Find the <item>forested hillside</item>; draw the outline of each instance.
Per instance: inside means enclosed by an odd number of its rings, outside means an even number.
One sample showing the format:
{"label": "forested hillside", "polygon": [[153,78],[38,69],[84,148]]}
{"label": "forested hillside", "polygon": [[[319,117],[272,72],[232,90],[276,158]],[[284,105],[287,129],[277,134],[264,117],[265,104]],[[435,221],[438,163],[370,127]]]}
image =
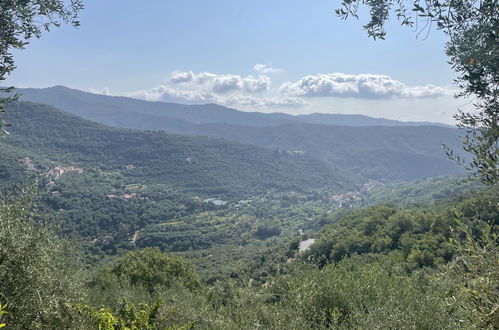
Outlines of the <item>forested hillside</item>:
{"label": "forested hillside", "polygon": [[[254,146],[217,139],[174,135],[161,132],[150,132],[106,127],[57,110],[48,106],[31,103],[14,103],[9,108],[9,119],[13,124],[10,136],[2,141],[2,149],[13,148],[21,155],[31,157],[43,167],[47,167],[52,164],[68,166],[73,163],[86,169],[95,168],[107,171],[120,171],[132,181],[166,184],[180,190],[207,195],[247,195],[273,188],[294,190],[300,190],[322,186],[341,188],[351,184],[350,178],[344,177],[338,170],[305,156],[279,152]],[[128,164],[131,170],[125,171]]]}
{"label": "forested hillside", "polygon": [[408,123],[371,118],[363,116],[318,114],[295,116],[276,113],[270,114],[242,112],[216,105],[185,105],[157,102],[149,102],[128,98],[91,94],[59,86],[46,89],[27,89],[21,90],[24,99],[53,105],[65,111],[102,123],[118,127],[161,130],[173,133],[214,137],[302,154],[337,168],[359,175],[365,180],[379,180],[385,182],[403,181],[440,175],[460,173],[462,169],[446,157],[440,145],[445,144],[456,150],[460,150],[459,131],[452,128],[430,125],[422,125],[427,123]]}
{"label": "forested hillside", "polygon": [[227,123],[239,125],[262,126],[272,126],[296,121],[295,117],[284,114],[267,114],[256,112],[242,112],[215,104],[199,105],[189,105],[159,102],[151,102],[125,97],[116,97],[89,93],[60,86],[45,89],[20,89],[19,92],[23,95],[22,100],[52,105],[57,108],[83,117],[90,120],[114,126],[130,128],[151,129],[159,129],[158,125],[175,123],[174,127],[183,123],[205,124],[210,123]]}
{"label": "forested hillside", "polygon": [[[407,330],[499,330],[499,0],[423,1],[388,0],[297,1],[176,1],[0,0],[0,328],[16,330]],[[384,42],[366,42],[353,25],[333,21],[359,19],[367,36]],[[393,28],[397,24],[410,29],[416,38]],[[22,88],[18,86],[55,86],[46,88]],[[451,69],[442,67],[442,55]]]}

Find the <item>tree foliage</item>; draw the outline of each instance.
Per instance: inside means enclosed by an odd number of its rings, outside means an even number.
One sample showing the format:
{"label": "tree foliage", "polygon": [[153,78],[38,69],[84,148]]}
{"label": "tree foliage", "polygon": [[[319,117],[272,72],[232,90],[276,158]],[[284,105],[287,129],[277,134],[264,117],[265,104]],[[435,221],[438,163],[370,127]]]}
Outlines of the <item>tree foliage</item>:
{"label": "tree foliage", "polygon": [[446,312],[442,289],[423,276],[405,273],[398,265],[399,259],[393,256],[369,255],[360,256],[356,255],[342,261],[337,264],[330,264],[322,269],[316,269],[305,267],[294,267],[288,275],[279,277],[269,289],[276,304],[282,308],[292,310],[298,318],[305,319],[311,329],[455,329],[458,323]]}
{"label": "tree foliage", "polygon": [[154,304],[150,305],[143,303],[135,305],[128,302],[124,301],[116,314],[108,307],[97,309],[87,305],[80,305],[76,307],[79,313],[89,320],[90,324],[101,330],[150,330],[154,329],[179,330],[187,330],[192,328],[192,323],[182,324],[168,322],[168,318],[171,310],[162,311],[163,304],[159,301]]}
{"label": "tree foliage", "polygon": [[0,298],[2,304],[0,310],[4,309],[8,312],[1,316],[1,320],[16,329],[64,328],[72,324],[71,306],[83,297],[78,277],[76,258],[73,251],[65,242],[60,240],[52,231],[33,222],[32,204],[33,200],[33,186],[22,190],[15,196],[0,196]]}
{"label": "tree foliage", "polygon": [[499,179],[499,16],[499,5],[497,0],[444,0],[418,0],[414,1],[392,0],[377,1],[373,0],[342,0],[342,8],[336,10],[337,15],[344,19],[350,16],[358,18],[358,10],[361,5],[367,6],[370,11],[370,20],[364,27],[370,37],[377,39],[384,39],[386,35],[385,24],[393,13],[403,26],[416,27],[418,35],[428,33],[434,25],[447,35],[446,52],[451,66],[458,74],[456,82],[460,89],[458,96],[474,99],[474,111],[459,111],[455,116],[459,126],[467,131],[464,141],[464,149],[473,155],[473,159],[468,163],[455,156],[451,150],[447,148],[448,155],[459,162],[466,168],[474,172],[476,179],[487,184],[495,184]]}
{"label": "tree foliage", "polygon": [[[455,284],[450,290],[448,301],[451,306],[460,308],[467,321],[475,328],[499,328],[499,323],[499,289],[499,265],[498,261],[499,249],[499,235],[493,230],[494,224],[484,223],[478,230],[478,237],[472,233],[471,229],[462,221],[463,214],[458,213],[456,220],[455,238],[451,241],[459,255],[448,265],[445,275],[451,277]],[[460,240],[460,236],[465,236],[464,241]]]}
{"label": "tree foliage", "polygon": [[[0,2],[0,24],[1,28],[0,37],[0,83],[6,79],[12,71],[16,68],[12,50],[17,49],[17,50],[24,49],[31,39],[41,37],[43,31],[50,31],[51,27],[58,27],[63,23],[67,23],[75,26],[79,26],[78,13],[83,7],[82,0],[30,0],[26,1],[12,0],[5,0]],[[0,99],[0,133],[6,133],[5,127],[8,125],[3,117],[5,110],[5,104],[16,98],[16,96],[9,96]],[[13,87],[8,88],[0,88],[0,92],[12,93]]]}

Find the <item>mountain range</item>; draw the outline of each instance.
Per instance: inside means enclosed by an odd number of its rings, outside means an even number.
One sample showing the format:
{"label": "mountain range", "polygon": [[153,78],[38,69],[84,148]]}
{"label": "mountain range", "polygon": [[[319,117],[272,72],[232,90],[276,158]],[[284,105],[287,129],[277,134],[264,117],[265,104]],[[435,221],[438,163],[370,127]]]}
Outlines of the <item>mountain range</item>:
{"label": "mountain range", "polygon": [[264,127],[295,123],[306,123],[326,125],[355,126],[413,126],[428,125],[450,127],[452,126],[439,123],[423,122],[405,122],[380,118],[374,118],[362,115],[340,114],[328,114],[318,113],[295,116],[283,113],[268,113],[240,111],[215,104],[193,105],[159,102],[152,102],[125,97],[94,94],[61,86],[39,89],[31,88],[20,89],[16,91],[22,95],[22,100],[27,101],[52,105],[56,108],[75,114],[87,119],[113,126],[130,128],[147,129],[160,129],[164,128],[181,130],[183,126],[191,124],[221,123],[239,125]]}
{"label": "mountain range", "polygon": [[458,173],[462,170],[446,157],[440,145],[445,144],[456,150],[461,150],[460,133],[457,129],[440,124],[416,122],[403,122],[357,115],[315,114],[294,116],[281,113],[244,112],[214,104],[194,105],[144,101],[131,98],[110,96],[89,93],[60,86],[41,89],[19,89],[23,100],[47,104],[83,118],[110,126],[146,130],[158,130],[184,135],[214,137],[263,147],[294,155],[303,155],[335,169],[340,169],[349,176],[367,180],[376,180],[384,182],[402,181],[447,174]]}

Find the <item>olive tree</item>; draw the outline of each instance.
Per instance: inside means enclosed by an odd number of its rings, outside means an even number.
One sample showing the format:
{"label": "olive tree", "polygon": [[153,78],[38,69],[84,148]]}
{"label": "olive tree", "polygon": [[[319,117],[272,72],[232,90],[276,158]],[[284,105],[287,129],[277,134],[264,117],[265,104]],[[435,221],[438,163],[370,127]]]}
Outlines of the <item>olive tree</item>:
{"label": "olive tree", "polygon": [[392,16],[396,17],[403,26],[416,27],[417,35],[426,34],[434,27],[443,31],[448,38],[446,45],[446,53],[449,59],[449,63],[458,74],[455,82],[461,90],[456,97],[468,97],[474,100],[474,109],[470,111],[459,110],[455,117],[458,126],[466,131],[464,139],[464,149],[472,155],[472,161],[465,162],[446,147],[447,154],[473,173],[477,180],[490,185],[497,184],[499,177],[499,70],[499,0],[417,0],[413,1],[399,0],[342,0],[341,8],[336,10],[336,14],[343,19],[350,17],[358,18],[359,7],[366,6],[370,11],[370,20],[363,27],[371,38],[384,39],[386,35],[385,24]]}
{"label": "olive tree", "polygon": [[[53,27],[57,27],[64,23],[70,24],[74,26],[79,26],[78,13],[83,7],[81,0],[2,0],[0,3],[0,84],[7,79],[10,74],[16,67],[12,51],[16,49],[23,49],[28,44],[30,39],[40,37],[44,31],[49,31]],[[0,134],[7,134],[6,127],[8,124],[5,119],[5,104],[18,97],[16,95],[12,96],[13,87],[0,87],[0,93],[7,93],[4,97],[0,97]]]}

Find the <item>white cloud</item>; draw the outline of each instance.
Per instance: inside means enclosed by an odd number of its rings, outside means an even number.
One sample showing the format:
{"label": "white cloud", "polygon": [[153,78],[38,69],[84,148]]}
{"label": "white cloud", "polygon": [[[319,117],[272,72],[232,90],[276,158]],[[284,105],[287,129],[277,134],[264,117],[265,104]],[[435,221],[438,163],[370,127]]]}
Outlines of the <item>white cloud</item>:
{"label": "white cloud", "polygon": [[364,74],[353,75],[340,73],[308,75],[295,82],[288,82],[282,85],[280,89],[282,94],[297,97],[334,97],[351,98],[374,99],[405,98],[429,98],[438,97],[450,94],[450,91],[445,88],[429,85],[410,87],[399,81],[393,79],[386,75]]}
{"label": "white cloud", "polygon": [[266,107],[279,108],[299,108],[303,107],[308,104],[300,98],[292,97],[270,97],[264,99],[264,106]]}
{"label": "white cloud", "polygon": [[258,79],[251,82],[253,86],[248,86],[235,93],[228,93],[236,83],[229,79],[226,79],[216,83],[220,84],[210,92],[202,89],[187,89],[177,88],[167,85],[161,85],[148,90],[141,90],[126,94],[126,96],[152,101],[173,102],[191,104],[214,103],[239,108],[299,108],[307,105],[301,98],[285,96],[269,97],[264,97],[245,94],[242,90],[254,90],[260,88]]}
{"label": "white cloud", "polygon": [[254,68],[253,66],[254,71],[258,73],[259,74],[264,75],[278,72],[282,71],[281,69],[277,69],[265,64],[255,64]]}
{"label": "white cloud", "polygon": [[260,75],[256,77],[251,75],[244,77],[232,74],[216,74],[208,72],[194,73],[191,71],[174,71],[168,79],[168,83],[174,85],[182,85],[183,88],[198,89],[202,89],[207,92],[222,94],[238,91],[243,91],[249,93],[256,93],[266,91],[270,88],[271,80],[267,75]]}
{"label": "white cloud", "polygon": [[242,90],[244,85],[243,80],[240,76],[236,75],[216,75],[213,79],[207,83],[212,85],[208,87],[212,90],[217,93],[226,93],[232,91],[238,90]]}
{"label": "white cloud", "polygon": [[201,90],[188,90],[176,89],[165,85],[161,85],[148,90],[142,90],[133,92],[127,94],[127,96],[146,100],[151,101],[175,102],[184,103],[218,103],[218,97],[213,93]]}

